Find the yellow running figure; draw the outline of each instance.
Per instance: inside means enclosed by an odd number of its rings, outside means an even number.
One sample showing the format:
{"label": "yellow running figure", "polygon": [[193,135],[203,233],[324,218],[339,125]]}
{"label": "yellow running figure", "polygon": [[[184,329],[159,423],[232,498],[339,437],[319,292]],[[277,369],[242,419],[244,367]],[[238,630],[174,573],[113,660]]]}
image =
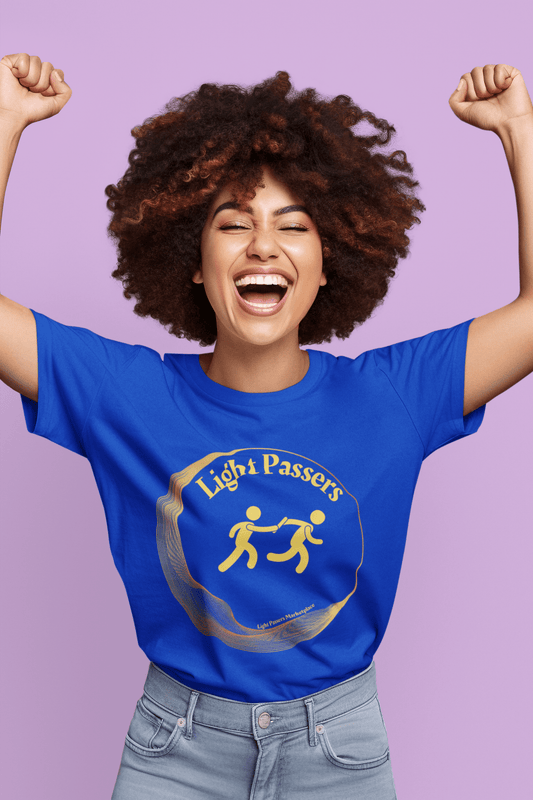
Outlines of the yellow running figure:
{"label": "yellow running figure", "polygon": [[323,540],[316,539],[311,536],[314,525],[318,525],[323,523],[325,519],[325,514],[320,510],[314,510],[309,517],[312,524],[296,519],[286,519],[282,524],[299,526],[290,539],[290,549],[284,553],[279,554],[273,553],[267,553],[267,559],[271,561],[277,561],[279,562],[288,560],[298,553],[300,556],[300,561],[295,571],[300,574],[305,570],[309,560],[309,556],[304,543],[306,540],[314,544],[322,544]]}
{"label": "yellow running figure", "polygon": [[256,548],[250,544],[248,540],[253,532],[275,532],[287,520],[286,516],[278,525],[270,526],[259,526],[252,524],[261,517],[261,510],[255,506],[251,506],[246,510],[246,515],[250,522],[245,521],[234,524],[228,535],[232,538],[236,535],[235,546],[235,550],[218,567],[219,571],[224,572],[235,563],[245,550],[248,552],[249,556],[247,565],[249,569],[253,569],[256,565],[258,556]]}

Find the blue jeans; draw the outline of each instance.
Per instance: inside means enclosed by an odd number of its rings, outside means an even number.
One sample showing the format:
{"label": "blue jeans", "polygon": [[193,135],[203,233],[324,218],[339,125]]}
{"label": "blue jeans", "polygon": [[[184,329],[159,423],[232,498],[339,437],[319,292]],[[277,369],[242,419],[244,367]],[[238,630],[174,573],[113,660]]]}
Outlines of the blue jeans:
{"label": "blue jeans", "polygon": [[117,778],[111,800],[350,800],[396,800],[387,735],[377,694],[375,665],[373,661],[364,672],[322,691],[294,700],[252,704],[219,697],[190,689],[150,663],[143,694],[137,703],[128,731]]}

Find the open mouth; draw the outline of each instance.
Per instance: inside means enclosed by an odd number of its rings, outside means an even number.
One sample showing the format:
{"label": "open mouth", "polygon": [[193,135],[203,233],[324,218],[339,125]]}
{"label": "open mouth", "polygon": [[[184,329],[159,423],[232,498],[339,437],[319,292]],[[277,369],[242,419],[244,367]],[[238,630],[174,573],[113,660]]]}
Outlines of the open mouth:
{"label": "open mouth", "polygon": [[245,276],[234,282],[238,296],[248,311],[258,314],[272,313],[280,308],[288,290],[289,282],[283,275],[265,275],[255,274]]}

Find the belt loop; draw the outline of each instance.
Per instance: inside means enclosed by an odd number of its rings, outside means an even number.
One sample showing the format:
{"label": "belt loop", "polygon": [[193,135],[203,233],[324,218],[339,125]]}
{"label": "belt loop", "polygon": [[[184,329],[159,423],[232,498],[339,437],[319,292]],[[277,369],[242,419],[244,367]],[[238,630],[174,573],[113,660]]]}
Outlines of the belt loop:
{"label": "belt loop", "polygon": [[196,703],[198,699],[199,693],[195,691],[192,691],[190,696],[187,713],[186,720],[186,724],[187,726],[186,731],[185,738],[191,739],[192,735],[192,721],[193,713]]}
{"label": "belt loop", "polygon": [[317,740],[315,724],[314,703],[312,697],[304,701],[306,705],[308,718],[309,736],[309,742],[310,746],[317,746]]}

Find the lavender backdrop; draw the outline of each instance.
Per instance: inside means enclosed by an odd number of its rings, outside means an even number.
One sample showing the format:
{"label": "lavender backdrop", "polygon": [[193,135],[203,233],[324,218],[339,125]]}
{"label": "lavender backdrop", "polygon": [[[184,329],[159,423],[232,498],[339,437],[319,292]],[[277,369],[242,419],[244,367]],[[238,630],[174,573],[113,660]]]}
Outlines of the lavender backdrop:
{"label": "lavender backdrop", "polygon": [[[342,93],[396,125],[393,149],[404,149],[415,168],[427,210],[412,233],[411,257],[402,262],[385,304],[348,341],[323,348],[349,356],[477,317],[511,302],[519,292],[516,203],[503,148],[497,136],[461,123],[447,105],[462,73],[489,63],[507,63],[519,68],[533,96],[530,4],[519,0],[511,8],[476,2],[362,4],[294,2],[141,2],[42,3],[31,0],[2,9],[0,55],[26,51],[63,69],[74,96],[58,117],[30,126],[23,134],[8,186],[0,247],[0,292],[65,324],[84,326],[104,336],[165,351],[199,351],[198,347],[170,336],[156,321],[138,319],[111,274],[116,254],[108,238],[104,186],[122,177],[133,142],[130,129],[161,109],[168,100],[206,82],[252,84],[287,69],[297,90],[312,86],[327,97]],[[376,658],[380,696],[388,731],[398,800],[495,799],[530,796],[532,689],[531,475],[533,378],[529,377],[489,403],[480,432],[435,452],[424,464],[416,490],[402,575],[389,629]],[[88,461],[26,431],[20,397],[0,383],[0,477],[1,751],[0,791],[8,800],[110,798],[130,720],[149,664],[137,643],[125,592],[110,555],[104,514]]]}

